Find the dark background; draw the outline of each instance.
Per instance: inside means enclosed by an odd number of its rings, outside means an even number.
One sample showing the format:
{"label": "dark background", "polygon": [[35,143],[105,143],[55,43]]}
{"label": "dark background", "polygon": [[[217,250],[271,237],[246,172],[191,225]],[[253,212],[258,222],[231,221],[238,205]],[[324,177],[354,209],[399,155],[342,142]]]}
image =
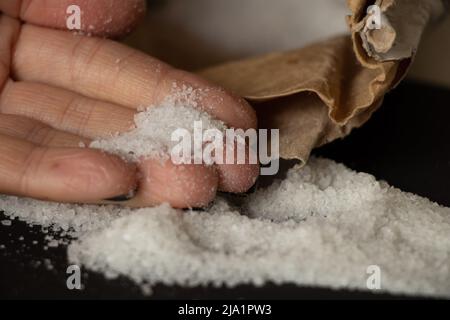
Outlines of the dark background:
{"label": "dark background", "polygon": [[[356,130],[348,137],[316,150],[314,154],[340,161],[352,169],[370,173],[396,187],[428,198],[442,205],[450,206],[450,193],[449,189],[450,167],[449,129],[450,121],[450,90],[417,83],[407,82],[402,84],[386,97],[385,103],[366,125]],[[43,235],[38,227],[31,228],[22,222],[14,221],[12,226],[0,226],[0,245],[4,244],[6,248],[0,250],[0,298],[30,298],[34,299],[53,298],[85,299],[96,298],[123,298],[128,299],[145,298],[140,292],[139,288],[127,279],[106,280],[103,276],[83,270],[83,284],[86,289],[79,291],[75,290],[71,291],[66,288],[66,249],[61,247],[44,250]],[[406,297],[355,291],[300,287],[292,285],[284,285],[278,286],[269,284],[261,288],[250,286],[240,286],[233,289],[219,288],[187,288],[156,286],[150,299],[237,299],[241,298],[254,299],[313,299],[318,298],[333,299],[366,298],[371,299],[390,298],[394,299]],[[43,261],[49,258],[53,267],[50,271],[47,264],[37,265],[37,261]],[[33,240],[40,241],[37,245],[32,245]],[[18,240],[22,235],[25,241]],[[0,213],[0,221],[4,217]]]}

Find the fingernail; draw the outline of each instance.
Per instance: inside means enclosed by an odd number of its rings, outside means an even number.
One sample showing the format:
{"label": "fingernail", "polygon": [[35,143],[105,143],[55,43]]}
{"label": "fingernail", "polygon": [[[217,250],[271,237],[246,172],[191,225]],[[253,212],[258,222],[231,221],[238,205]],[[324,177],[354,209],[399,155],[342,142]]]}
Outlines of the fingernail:
{"label": "fingernail", "polygon": [[136,192],[133,190],[126,194],[122,195],[106,199],[104,200],[108,201],[117,202],[122,202],[127,201],[131,199],[135,196]]}
{"label": "fingernail", "polygon": [[105,199],[106,201],[121,202],[130,200],[133,197],[129,197],[128,195],[123,195],[119,196],[111,198]]}
{"label": "fingernail", "polygon": [[259,179],[257,179],[254,184],[245,194],[249,195],[255,193],[257,191],[259,183]]}
{"label": "fingernail", "polygon": [[257,179],[253,186],[249,188],[246,192],[237,193],[224,191],[220,191],[219,194],[225,195],[229,195],[235,197],[240,197],[244,198],[256,192],[258,188],[259,183],[259,179]]}
{"label": "fingernail", "polygon": [[213,207],[215,203],[215,201],[210,202],[208,205],[201,207],[194,207],[186,209],[184,210],[188,211],[198,211],[203,212],[207,211]]}

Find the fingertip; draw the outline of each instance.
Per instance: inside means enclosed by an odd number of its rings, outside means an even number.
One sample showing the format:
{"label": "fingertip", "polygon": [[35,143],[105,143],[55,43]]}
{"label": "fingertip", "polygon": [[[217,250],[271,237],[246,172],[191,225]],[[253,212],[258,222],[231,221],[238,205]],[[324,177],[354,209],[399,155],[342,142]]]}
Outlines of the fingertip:
{"label": "fingertip", "polygon": [[145,0],[129,0],[125,1],[119,0],[98,0],[94,1],[86,0],[23,0],[20,9],[20,18],[25,21],[37,25],[61,29],[67,29],[67,20],[71,13],[68,13],[68,8],[74,5],[79,7],[81,13],[80,17],[81,27],[80,31],[100,36],[117,37],[122,36],[130,32],[133,28],[145,14],[146,10],[146,4]]}
{"label": "fingertip", "polygon": [[198,107],[218,119],[222,121],[230,127],[239,128],[246,130],[252,128],[257,129],[257,116],[255,111],[252,107],[246,100],[223,88],[214,84],[199,76],[179,69],[170,69],[166,74],[164,93],[172,92],[174,83],[179,87],[185,86],[201,93],[195,98],[198,98]]}
{"label": "fingertip", "polygon": [[246,141],[245,143],[239,139],[232,141],[227,138],[224,142],[225,147],[223,150],[223,160],[227,160],[216,164],[219,177],[219,191],[234,193],[243,193],[248,191],[255,184],[260,172],[260,168],[257,154],[255,149],[250,146],[250,141]]}
{"label": "fingertip", "polygon": [[259,175],[259,164],[222,164],[217,166],[219,177],[219,190],[224,192],[235,193],[242,193],[246,192],[255,184],[257,179]]}
{"label": "fingertip", "polygon": [[175,165],[169,160],[164,161],[162,160],[149,159],[141,162],[139,166],[141,177],[137,195],[133,200],[127,204],[133,206],[152,206],[164,203],[168,203],[175,208],[183,208],[204,207],[214,200],[217,191],[218,183],[218,175],[213,166],[195,165]]}
{"label": "fingertip", "polygon": [[214,87],[209,90],[208,95],[203,102],[206,107],[206,111],[211,112],[207,109],[212,108],[216,105],[220,105],[223,110],[223,121],[231,127],[245,130],[250,129],[256,129],[258,125],[256,112],[246,100],[226,90],[219,87]]}
{"label": "fingertip", "polygon": [[82,26],[82,31],[99,36],[103,36],[113,38],[121,37],[131,32],[145,15],[146,11],[146,2],[143,0],[129,0],[125,1],[115,0],[111,2],[111,0],[97,0],[96,6],[86,6],[85,17],[85,22]]}

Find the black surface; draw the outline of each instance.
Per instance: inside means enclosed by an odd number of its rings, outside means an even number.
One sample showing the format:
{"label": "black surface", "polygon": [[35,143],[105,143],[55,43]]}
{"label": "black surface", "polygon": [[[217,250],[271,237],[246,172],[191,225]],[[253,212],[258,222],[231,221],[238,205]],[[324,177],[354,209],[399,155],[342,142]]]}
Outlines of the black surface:
{"label": "black surface", "polygon": [[[443,205],[450,206],[449,180],[450,176],[450,150],[449,145],[450,133],[448,125],[450,118],[450,90],[412,83],[405,83],[387,96],[384,104],[364,127],[356,130],[348,137],[317,150],[315,154],[337,160],[356,170],[370,173],[405,191],[412,192],[429,198]],[[106,280],[100,275],[83,270],[83,279],[84,291],[71,291],[66,288],[66,271],[67,265],[65,248],[43,250],[43,235],[38,227],[30,228],[23,223],[14,221],[12,226],[8,227],[0,225],[0,244],[6,245],[6,249],[0,249],[0,298],[144,298],[137,287],[126,279]],[[152,299],[203,299],[212,298],[233,299],[237,298],[308,299],[320,298],[359,299],[400,298],[398,296],[341,290],[335,291],[326,289],[298,287],[293,285],[267,285],[261,288],[242,286],[232,289],[194,288],[190,289],[174,287],[156,286]],[[54,267],[51,271],[44,265],[36,266],[36,261],[42,261],[47,258],[51,260]],[[33,245],[32,240],[40,241],[38,245]],[[20,236],[24,237],[23,241],[19,240]]]}

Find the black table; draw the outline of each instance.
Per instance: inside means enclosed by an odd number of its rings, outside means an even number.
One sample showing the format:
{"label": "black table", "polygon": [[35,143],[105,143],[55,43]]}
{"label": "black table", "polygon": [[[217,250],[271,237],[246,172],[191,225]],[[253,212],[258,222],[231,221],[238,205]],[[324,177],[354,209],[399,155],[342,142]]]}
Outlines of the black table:
{"label": "black table", "polygon": [[[401,85],[386,97],[385,103],[381,108],[363,128],[355,130],[349,137],[316,150],[314,154],[336,160],[355,170],[370,173],[405,191],[416,193],[446,206],[450,206],[450,150],[449,146],[450,136],[449,124],[450,116],[450,90],[417,83],[408,82]],[[68,290],[66,286],[66,271],[67,265],[65,248],[57,248],[43,249],[43,235],[38,227],[31,228],[23,223],[14,221],[12,226],[0,226],[0,244],[5,244],[6,248],[0,251],[0,298],[66,298],[71,299],[86,298],[121,298],[128,299],[145,298],[137,286],[127,279],[106,280],[103,276],[83,270],[83,279],[84,291]],[[356,299],[405,298],[400,296],[345,290],[334,290],[283,285],[279,286],[269,284],[261,288],[249,286],[240,286],[233,289],[197,288],[190,289],[175,287],[157,286],[150,298],[155,299],[233,299],[237,298],[264,299],[306,299],[323,298]],[[52,263],[53,268],[49,270],[49,265],[44,264],[37,266],[35,261],[43,261],[48,258]],[[32,241],[38,241],[38,245],[33,245]],[[24,240],[20,241],[19,236],[24,236]],[[4,217],[0,213],[0,221]]]}

